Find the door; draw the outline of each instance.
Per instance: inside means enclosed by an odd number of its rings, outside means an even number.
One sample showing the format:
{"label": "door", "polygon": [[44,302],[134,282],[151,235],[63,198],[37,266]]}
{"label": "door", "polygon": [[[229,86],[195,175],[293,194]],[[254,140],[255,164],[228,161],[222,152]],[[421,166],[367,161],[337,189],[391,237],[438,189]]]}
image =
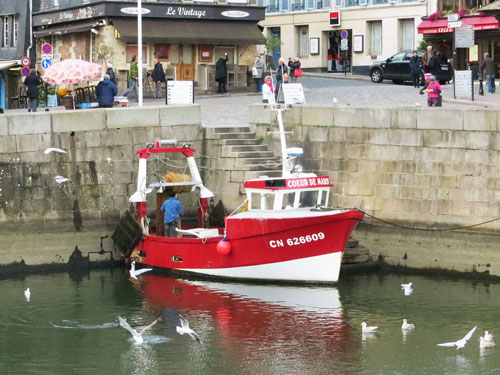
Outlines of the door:
{"label": "door", "polygon": [[177,80],[194,80],[195,76],[194,71],[194,45],[190,45],[186,44],[187,45],[180,45],[179,48],[178,64],[176,64]]}
{"label": "door", "polygon": [[[274,64],[277,68],[278,64],[278,61],[281,56],[281,46],[279,46],[271,52],[272,57],[273,57]],[[271,36],[280,40],[281,40],[281,33],[280,28],[271,28],[270,30]],[[266,69],[267,71],[267,66]]]}

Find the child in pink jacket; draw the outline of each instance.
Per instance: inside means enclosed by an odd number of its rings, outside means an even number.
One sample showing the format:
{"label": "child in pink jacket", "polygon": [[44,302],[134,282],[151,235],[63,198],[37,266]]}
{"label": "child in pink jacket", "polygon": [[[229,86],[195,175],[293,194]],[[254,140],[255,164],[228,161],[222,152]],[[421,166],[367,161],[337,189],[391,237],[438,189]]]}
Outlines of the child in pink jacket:
{"label": "child in pink jacket", "polygon": [[442,88],[436,80],[435,76],[433,74],[429,79],[429,84],[421,91],[423,92],[427,92],[428,94],[428,105],[429,107],[433,107],[440,106],[441,104],[441,96]]}

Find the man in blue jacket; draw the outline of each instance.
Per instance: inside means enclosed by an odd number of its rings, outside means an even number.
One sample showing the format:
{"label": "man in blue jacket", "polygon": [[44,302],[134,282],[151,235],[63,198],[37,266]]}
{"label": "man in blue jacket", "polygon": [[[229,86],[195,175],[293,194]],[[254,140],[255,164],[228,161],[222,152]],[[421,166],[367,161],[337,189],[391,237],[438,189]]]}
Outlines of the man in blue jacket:
{"label": "man in blue jacket", "polygon": [[160,209],[164,214],[164,237],[177,237],[175,229],[177,227],[178,219],[178,215],[183,216],[183,210],[181,204],[177,199],[178,197],[178,193],[175,193],[173,197],[171,197],[163,203]]}
{"label": "man in blue jacket", "polygon": [[97,98],[99,103],[99,107],[112,107],[114,103],[114,98],[117,94],[117,88],[115,84],[110,80],[110,76],[106,73],[103,80],[97,85],[96,92]]}

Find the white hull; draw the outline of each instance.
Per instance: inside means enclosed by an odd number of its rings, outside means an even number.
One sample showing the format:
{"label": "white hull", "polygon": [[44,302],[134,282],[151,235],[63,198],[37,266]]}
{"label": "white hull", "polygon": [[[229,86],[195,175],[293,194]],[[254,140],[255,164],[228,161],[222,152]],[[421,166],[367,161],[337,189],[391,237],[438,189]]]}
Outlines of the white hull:
{"label": "white hull", "polygon": [[296,281],[309,282],[338,282],[343,252],[335,252],[335,253],[281,262],[250,266],[226,268],[204,269],[179,269],[179,270],[213,276],[247,279],[268,280]]}

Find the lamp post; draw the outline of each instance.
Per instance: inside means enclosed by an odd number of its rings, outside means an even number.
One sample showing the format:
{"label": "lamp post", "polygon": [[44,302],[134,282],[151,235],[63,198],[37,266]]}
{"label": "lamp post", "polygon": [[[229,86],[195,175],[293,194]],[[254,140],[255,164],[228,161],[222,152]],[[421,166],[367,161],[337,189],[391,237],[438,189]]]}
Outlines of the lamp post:
{"label": "lamp post", "polygon": [[138,99],[138,103],[139,107],[143,107],[143,95],[142,72],[142,57],[143,59],[142,52],[142,7],[141,0],[137,0],[137,8],[138,12],[137,14],[138,20],[137,18],[138,32],[138,83],[137,81],[138,87],[138,92],[139,96]]}

